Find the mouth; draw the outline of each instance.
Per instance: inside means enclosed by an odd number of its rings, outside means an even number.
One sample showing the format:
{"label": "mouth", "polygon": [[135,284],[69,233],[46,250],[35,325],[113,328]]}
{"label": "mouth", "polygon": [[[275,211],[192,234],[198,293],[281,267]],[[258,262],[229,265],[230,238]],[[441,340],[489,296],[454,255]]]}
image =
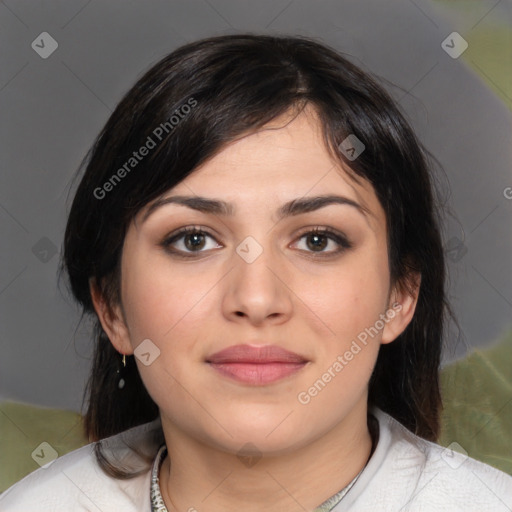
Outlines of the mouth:
{"label": "mouth", "polygon": [[269,345],[265,346],[235,345],[209,356],[206,361],[212,368],[226,377],[239,382],[252,385],[266,385],[280,380],[295,374],[301,370],[309,361],[298,354],[286,350],[280,347]]}

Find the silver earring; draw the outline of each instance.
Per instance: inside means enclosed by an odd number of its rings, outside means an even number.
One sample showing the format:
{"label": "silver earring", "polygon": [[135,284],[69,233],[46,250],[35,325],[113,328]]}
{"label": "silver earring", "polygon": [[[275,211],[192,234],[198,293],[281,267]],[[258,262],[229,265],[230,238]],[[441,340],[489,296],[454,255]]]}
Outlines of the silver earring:
{"label": "silver earring", "polygon": [[125,371],[121,371],[126,367],[126,356],[124,353],[122,359],[122,364],[123,366],[117,370],[117,374],[119,375],[118,386],[119,389],[123,389],[125,385],[125,380],[123,376],[124,372]]}

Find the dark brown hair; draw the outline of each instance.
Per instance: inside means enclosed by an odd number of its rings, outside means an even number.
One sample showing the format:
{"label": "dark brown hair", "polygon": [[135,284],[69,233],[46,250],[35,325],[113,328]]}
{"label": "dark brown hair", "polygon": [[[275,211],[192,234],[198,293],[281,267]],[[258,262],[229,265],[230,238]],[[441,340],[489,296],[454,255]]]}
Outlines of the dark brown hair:
{"label": "dark brown hair", "polygon": [[[173,187],[232,140],[260,128],[281,114],[311,104],[317,112],[328,151],[352,170],[354,179],[363,178],[371,183],[386,214],[391,281],[408,289],[412,271],[421,273],[419,296],[414,318],[397,340],[381,347],[369,387],[369,402],[383,409],[417,435],[432,441],[438,437],[441,401],[438,376],[445,318],[450,309],[445,296],[445,263],[440,233],[439,211],[428,158],[396,104],[376,80],[333,49],[310,38],[244,34],[208,38],[179,47],[148,70],[118,104],[84,160],[85,171],[74,196],[65,233],[62,269],[67,272],[72,293],[85,312],[95,317],[95,354],[86,394],[85,431],[90,440],[99,440],[158,417],[158,409],[144,387],[132,356],[128,358],[124,389],[118,389],[116,372],[120,359],[95,316],[88,280],[93,277],[110,305],[119,301],[120,259],[126,229],[138,210]],[[163,134],[157,147],[112,185],[106,194],[97,192],[128,162],[134,152],[173,114],[180,120]],[[349,161],[338,147],[349,134],[353,134],[365,144],[365,151],[355,160]],[[117,477],[130,476],[113,471]]]}

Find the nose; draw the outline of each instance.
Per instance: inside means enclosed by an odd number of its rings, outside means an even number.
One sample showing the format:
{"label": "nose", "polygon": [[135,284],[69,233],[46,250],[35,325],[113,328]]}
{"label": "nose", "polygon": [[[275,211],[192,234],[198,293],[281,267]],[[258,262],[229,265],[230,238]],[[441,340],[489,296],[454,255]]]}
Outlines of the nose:
{"label": "nose", "polygon": [[233,254],[234,268],[228,275],[225,284],[225,291],[223,301],[223,314],[232,321],[245,322],[258,326],[266,323],[279,324],[287,321],[290,317],[293,306],[292,297],[293,293],[286,283],[286,273],[281,259],[269,249],[261,247],[262,251],[254,260],[245,257],[242,251]]}

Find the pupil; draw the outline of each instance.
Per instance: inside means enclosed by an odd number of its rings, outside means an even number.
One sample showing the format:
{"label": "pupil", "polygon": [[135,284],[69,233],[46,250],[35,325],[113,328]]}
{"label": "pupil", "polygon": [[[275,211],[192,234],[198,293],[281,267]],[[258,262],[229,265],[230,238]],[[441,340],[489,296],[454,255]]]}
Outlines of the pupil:
{"label": "pupil", "polygon": [[[204,235],[198,233],[190,235],[186,238],[186,244],[188,249],[194,249],[201,248],[204,244]],[[325,235],[311,235],[308,245],[313,249],[324,249],[327,243]]]}
{"label": "pupil", "polygon": [[[313,235],[309,238],[314,243],[310,244],[310,248],[317,249],[323,249],[326,245],[326,237],[323,235]],[[316,243],[323,239],[323,243],[318,244]]]}
{"label": "pupil", "polygon": [[[201,248],[204,243],[204,238],[202,234],[197,233],[195,234],[189,235],[186,239],[186,244],[189,249]],[[191,242],[192,243],[187,243],[187,242]]]}

